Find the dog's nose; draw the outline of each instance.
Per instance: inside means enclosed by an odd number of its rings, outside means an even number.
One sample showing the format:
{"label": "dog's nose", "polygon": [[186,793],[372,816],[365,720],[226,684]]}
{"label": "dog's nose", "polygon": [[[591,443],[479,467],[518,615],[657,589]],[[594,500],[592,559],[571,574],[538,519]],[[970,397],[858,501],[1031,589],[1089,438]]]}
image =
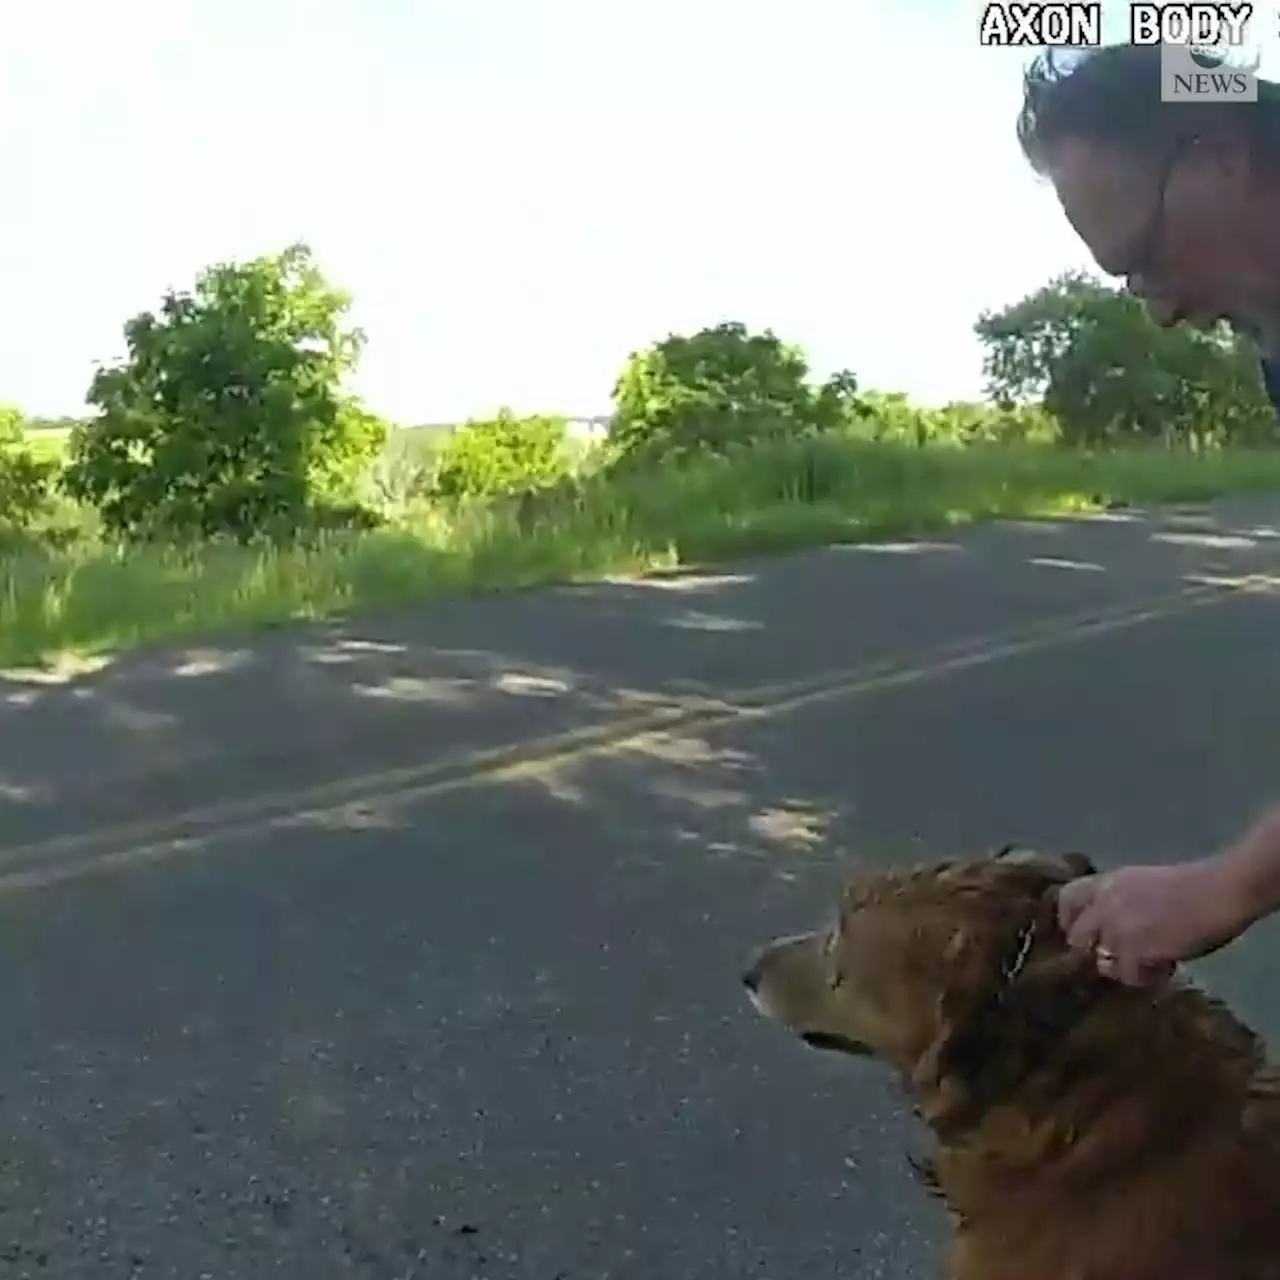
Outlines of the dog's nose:
{"label": "dog's nose", "polygon": [[753,993],[758,991],[761,979],[762,965],[762,955],[757,955],[742,975],[741,979],[744,986]]}

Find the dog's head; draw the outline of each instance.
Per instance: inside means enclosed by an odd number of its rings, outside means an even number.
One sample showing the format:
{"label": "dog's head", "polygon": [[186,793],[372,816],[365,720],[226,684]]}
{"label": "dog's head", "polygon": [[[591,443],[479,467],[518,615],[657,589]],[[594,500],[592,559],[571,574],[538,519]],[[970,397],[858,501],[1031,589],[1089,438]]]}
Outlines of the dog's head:
{"label": "dog's head", "polygon": [[1040,855],[1007,849],[991,857],[918,870],[861,877],[848,886],[833,925],[819,932],[776,940],[757,955],[743,978],[755,1005],[812,1046],[879,1058],[906,1075],[924,1117],[940,1131],[970,1123],[1028,1072],[1113,984],[1099,977],[1091,958],[1069,950],[1057,924],[1056,892],[1065,882],[1096,870],[1084,854]]}

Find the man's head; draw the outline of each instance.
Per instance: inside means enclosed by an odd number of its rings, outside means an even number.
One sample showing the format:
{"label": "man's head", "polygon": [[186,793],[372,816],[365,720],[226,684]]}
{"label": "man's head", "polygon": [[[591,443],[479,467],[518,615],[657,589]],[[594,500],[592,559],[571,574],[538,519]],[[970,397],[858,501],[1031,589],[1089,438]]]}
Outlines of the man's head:
{"label": "man's head", "polygon": [[1032,167],[1052,181],[1067,216],[1105,274],[1125,278],[1160,322],[1229,320],[1254,331],[1280,323],[1280,85],[1260,81],[1257,103],[1194,103],[1161,101],[1161,47],[1117,45],[1079,55],[1066,67],[1049,53],[1036,60],[1026,73],[1017,137]]}

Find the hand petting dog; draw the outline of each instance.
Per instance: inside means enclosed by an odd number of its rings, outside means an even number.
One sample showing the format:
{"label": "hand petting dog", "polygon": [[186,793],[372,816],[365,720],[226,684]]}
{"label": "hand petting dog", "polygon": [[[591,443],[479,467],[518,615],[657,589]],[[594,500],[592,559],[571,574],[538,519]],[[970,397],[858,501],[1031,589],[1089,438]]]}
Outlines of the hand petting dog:
{"label": "hand petting dog", "polygon": [[1178,962],[1201,957],[1231,942],[1259,920],[1280,908],[1280,809],[1265,815],[1237,844],[1212,857],[1175,865],[1128,866],[1077,879],[1063,886],[1058,897],[1058,921],[1072,948],[1093,952],[1100,972],[1129,985],[1144,985],[1167,976]]}
{"label": "hand petting dog", "polygon": [[1082,878],[1063,886],[1058,897],[1058,920],[1070,946],[1094,953],[1100,973],[1132,986],[1145,985],[1168,976],[1178,962],[1208,953],[1231,939],[1235,931],[1219,881],[1222,871],[1211,863],[1192,863],[1183,865],[1124,867],[1111,872]]}

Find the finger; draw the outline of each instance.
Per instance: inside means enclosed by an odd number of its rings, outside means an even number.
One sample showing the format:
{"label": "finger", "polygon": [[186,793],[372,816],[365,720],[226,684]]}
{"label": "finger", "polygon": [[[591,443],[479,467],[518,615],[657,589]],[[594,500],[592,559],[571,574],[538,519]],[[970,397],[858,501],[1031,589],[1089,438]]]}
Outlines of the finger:
{"label": "finger", "polygon": [[1092,900],[1096,892],[1097,884],[1097,876],[1084,876],[1071,881],[1061,886],[1058,892],[1057,903],[1057,914],[1060,927],[1064,933],[1070,933],[1076,919]]}
{"label": "finger", "polygon": [[1102,932],[1102,912],[1099,902],[1094,898],[1087,902],[1066,931],[1066,938],[1069,945],[1077,950],[1090,950],[1098,941]]}
{"label": "finger", "polygon": [[1150,980],[1148,967],[1136,960],[1119,955],[1109,962],[1107,968],[1103,970],[1100,962],[1100,971],[1129,987],[1139,987],[1147,984]]}

